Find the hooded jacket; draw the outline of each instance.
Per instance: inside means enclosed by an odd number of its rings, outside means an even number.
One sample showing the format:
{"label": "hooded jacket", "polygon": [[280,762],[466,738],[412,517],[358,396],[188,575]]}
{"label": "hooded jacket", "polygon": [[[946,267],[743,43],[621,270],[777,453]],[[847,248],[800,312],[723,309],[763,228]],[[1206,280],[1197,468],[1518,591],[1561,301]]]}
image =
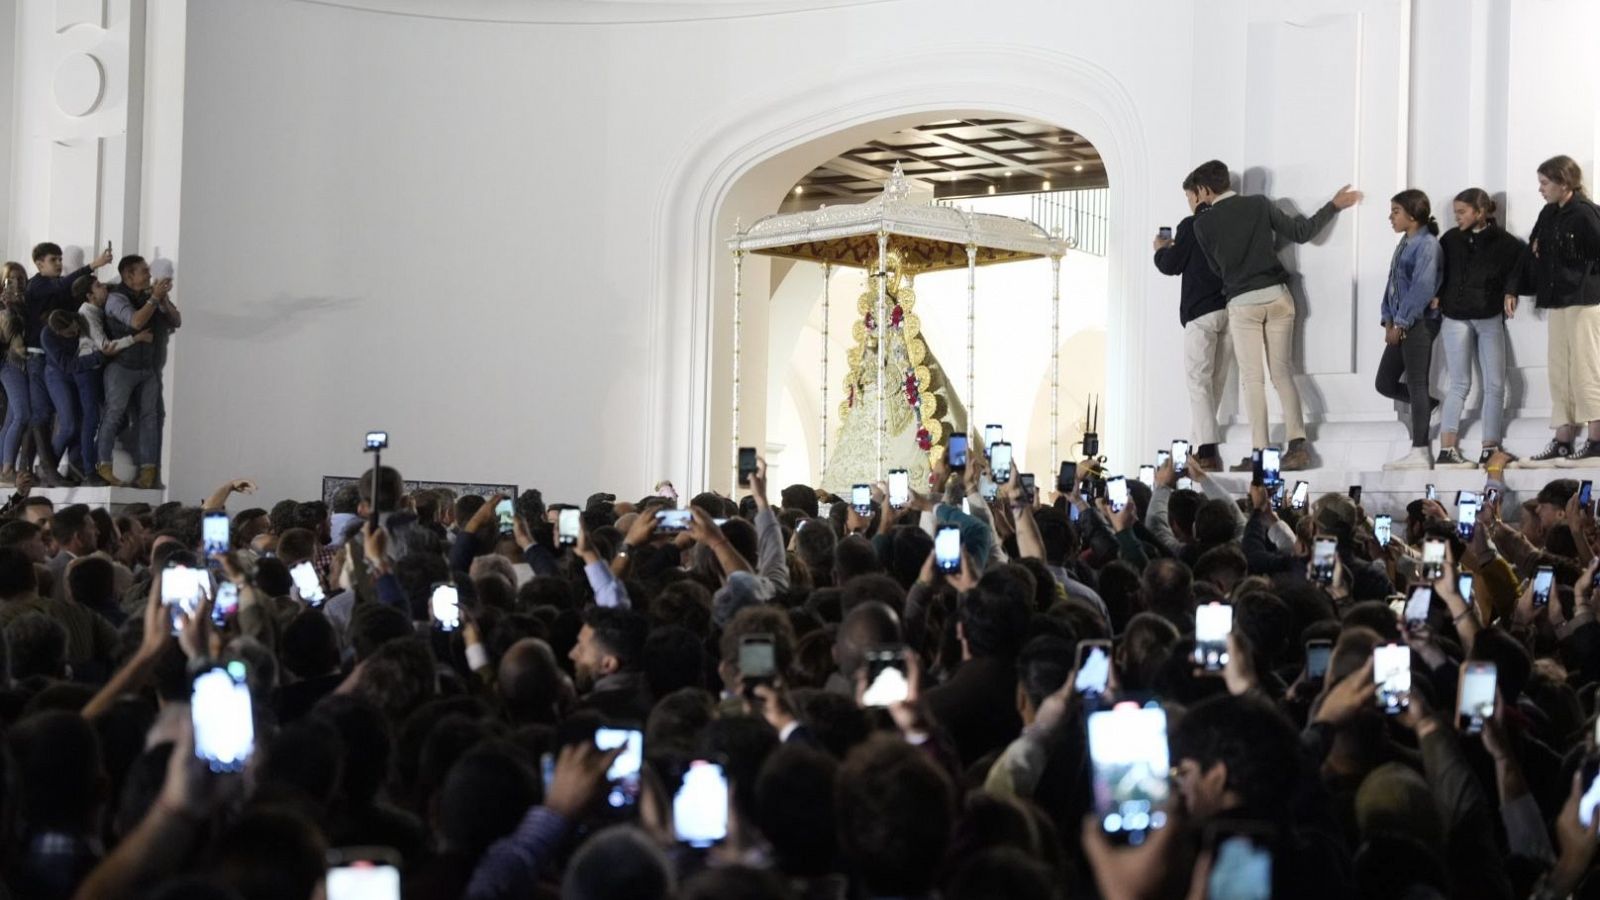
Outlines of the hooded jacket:
{"label": "hooded jacket", "polygon": [[1600,209],[1584,195],[1574,195],[1564,206],[1550,202],[1541,212],[1530,237],[1531,249],[1528,290],[1535,295],[1537,308],[1546,309],[1600,305]]}

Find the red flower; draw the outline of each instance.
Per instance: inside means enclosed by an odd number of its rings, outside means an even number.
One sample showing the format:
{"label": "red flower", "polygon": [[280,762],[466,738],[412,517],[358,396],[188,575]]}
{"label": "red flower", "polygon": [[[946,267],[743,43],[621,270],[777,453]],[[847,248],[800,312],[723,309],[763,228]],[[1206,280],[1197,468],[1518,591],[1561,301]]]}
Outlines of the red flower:
{"label": "red flower", "polygon": [[891,314],[891,326],[897,328],[901,326],[904,314],[901,306],[897,303],[893,308]]}
{"label": "red flower", "polygon": [[925,452],[931,449],[932,442],[931,435],[926,428],[919,428],[917,435],[918,447]]}
{"label": "red flower", "polygon": [[904,393],[908,401],[908,404],[914,407],[918,405],[919,401],[919,391],[914,373],[906,375],[905,382]]}
{"label": "red flower", "polygon": [[864,317],[864,325],[868,331],[875,331],[876,329],[874,317],[869,311]]}

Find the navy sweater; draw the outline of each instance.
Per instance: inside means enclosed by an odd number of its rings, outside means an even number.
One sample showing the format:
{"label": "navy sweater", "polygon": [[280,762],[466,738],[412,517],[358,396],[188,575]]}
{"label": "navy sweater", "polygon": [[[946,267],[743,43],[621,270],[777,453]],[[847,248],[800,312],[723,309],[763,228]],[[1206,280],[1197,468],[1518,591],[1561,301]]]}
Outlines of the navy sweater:
{"label": "navy sweater", "polygon": [[1209,204],[1199,204],[1194,215],[1185,218],[1177,224],[1172,244],[1155,251],[1154,262],[1157,269],[1166,275],[1181,275],[1180,324],[1185,325],[1196,318],[1225,309],[1227,303],[1222,280],[1212,269],[1199,247],[1194,231],[1194,220],[1211,208]]}

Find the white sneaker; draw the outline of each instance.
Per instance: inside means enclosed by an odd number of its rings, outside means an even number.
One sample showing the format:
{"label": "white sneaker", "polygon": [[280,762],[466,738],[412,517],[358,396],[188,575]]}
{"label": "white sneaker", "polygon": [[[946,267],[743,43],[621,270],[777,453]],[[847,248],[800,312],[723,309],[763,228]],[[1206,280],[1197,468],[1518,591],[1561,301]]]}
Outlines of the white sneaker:
{"label": "white sneaker", "polygon": [[1429,447],[1414,447],[1406,455],[1383,466],[1384,471],[1428,469],[1430,471],[1433,467],[1433,460]]}

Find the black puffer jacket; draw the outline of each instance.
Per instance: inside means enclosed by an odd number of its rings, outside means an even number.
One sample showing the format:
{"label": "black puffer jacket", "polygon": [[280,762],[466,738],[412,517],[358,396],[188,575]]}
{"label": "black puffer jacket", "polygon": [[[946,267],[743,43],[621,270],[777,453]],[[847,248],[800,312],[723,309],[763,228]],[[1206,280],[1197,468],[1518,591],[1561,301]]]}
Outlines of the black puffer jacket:
{"label": "black puffer jacket", "polygon": [[1530,281],[1525,287],[1537,297],[1537,307],[1543,309],[1600,305],[1600,208],[1584,196],[1575,196],[1564,206],[1548,203],[1538,217],[1529,242],[1533,251],[1528,269]]}
{"label": "black puffer jacket", "polygon": [[1460,320],[1493,318],[1504,314],[1504,296],[1520,293],[1526,246],[1520,239],[1493,223],[1480,231],[1464,231],[1455,227],[1439,238],[1443,254],[1443,280],[1439,289],[1440,307],[1444,317]]}

